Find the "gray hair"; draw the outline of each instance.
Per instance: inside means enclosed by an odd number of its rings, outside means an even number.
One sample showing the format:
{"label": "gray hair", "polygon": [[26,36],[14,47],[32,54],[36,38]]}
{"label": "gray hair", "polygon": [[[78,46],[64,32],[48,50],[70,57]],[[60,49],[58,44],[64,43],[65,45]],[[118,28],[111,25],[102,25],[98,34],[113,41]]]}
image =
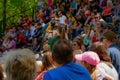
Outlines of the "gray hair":
{"label": "gray hair", "polygon": [[6,80],[34,80],[35,75],[36,71],[36,61],[34,55],[34,54],[31,50],[27,49],[19,49],[17,50],[16,50],[8,52],[8,54],[5,58],[5,61],[4,68],[7,78]]}

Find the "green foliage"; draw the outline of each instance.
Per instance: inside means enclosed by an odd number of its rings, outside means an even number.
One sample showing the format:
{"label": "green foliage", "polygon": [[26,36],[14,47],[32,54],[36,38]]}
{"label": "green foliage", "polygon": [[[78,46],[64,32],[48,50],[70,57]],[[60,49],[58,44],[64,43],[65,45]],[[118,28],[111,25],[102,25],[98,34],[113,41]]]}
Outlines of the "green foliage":
{"label": "green foliage", "polygon": [[[10,24],[14,22],[15,24],[17,22],[20,15],[27,15],[31,17],[32,17],[33,13],[33,9],[36,9],[37,4],[37,0],[7,0],[6,9],[6,16],[7,20],[6,21],[7,26],[8,26],[12,25]],[[3,15],[2,17],[3,13],[3,0],[0,0],[0,21],[2,21]]]}

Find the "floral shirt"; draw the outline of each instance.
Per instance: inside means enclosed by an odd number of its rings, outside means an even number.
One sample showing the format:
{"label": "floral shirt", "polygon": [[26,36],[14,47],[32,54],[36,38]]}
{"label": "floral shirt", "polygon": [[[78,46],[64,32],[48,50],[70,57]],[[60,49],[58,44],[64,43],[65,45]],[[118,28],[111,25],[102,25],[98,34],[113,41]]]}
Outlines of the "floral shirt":
{"label": "floral shirt", "polygon": [[43,71],[37,76],[35,80],[43,80],[43,78],[44,74],[48,71],[44,70],[46,71]]}

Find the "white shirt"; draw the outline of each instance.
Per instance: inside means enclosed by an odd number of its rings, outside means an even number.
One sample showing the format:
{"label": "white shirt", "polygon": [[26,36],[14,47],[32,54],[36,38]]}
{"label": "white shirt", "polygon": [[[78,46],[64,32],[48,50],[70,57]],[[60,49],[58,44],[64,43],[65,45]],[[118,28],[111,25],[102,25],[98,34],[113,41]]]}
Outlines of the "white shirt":
{"label": "white shirt", "polygon": [[[110,65],[112,66],[106,65],[108,64],[104,62],[100,62],[97,66],[97,67],[99,71],[97,73],[97,78],[99,75],[99,78],[101,73],[103,75],[100,77],[107,75],[113,78],[111,79],[113,80],[120,80],[118,78],[118,74],[116,70],[112,64]],[[96,80],[100,80],[102,79],[98,79]]]}
{"label": "white shirt", "polygon": [[66,16],[62,15],[59,19],[59,20],[61,24],[65,24]]}

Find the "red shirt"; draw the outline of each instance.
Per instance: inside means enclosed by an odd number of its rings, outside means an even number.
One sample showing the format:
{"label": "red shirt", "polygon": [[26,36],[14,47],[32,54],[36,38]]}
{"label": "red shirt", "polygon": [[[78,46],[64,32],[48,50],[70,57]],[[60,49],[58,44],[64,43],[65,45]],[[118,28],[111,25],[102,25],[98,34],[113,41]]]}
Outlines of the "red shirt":
{"label": "red shirt", "polygon": [[107,6],[106,6],[103,11],[103,16],[110,15],[111,13],[111,7]]}
{"label": "red shirt", "polygon": [[17,40],[20,41],[18,40],[22,41],[20,43],[26,44],[27,42],[25,37],[24,34],[20,33],[17,35]]}
{"label": "red shirt", "polygon": [[43,80],[43,78],[44,74],[48,71],[44,70],[46,71],[41,72],[36,78],[35,80]]}
{"label": "red shirt", "polygon": [[97,36],[98,35],[94,34],[92,39],[92,43],[94,43],[98,41]]}

